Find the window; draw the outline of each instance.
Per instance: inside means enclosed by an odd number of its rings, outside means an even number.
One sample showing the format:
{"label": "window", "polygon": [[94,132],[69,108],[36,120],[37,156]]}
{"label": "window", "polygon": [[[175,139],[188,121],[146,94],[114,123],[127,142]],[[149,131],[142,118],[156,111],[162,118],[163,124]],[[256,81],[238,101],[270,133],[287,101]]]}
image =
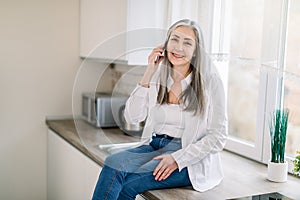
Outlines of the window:
{"label": "window", "polygon": [[[228,67],[228,109],[229,131],[230,140],[229,141],[227,147],[231,149],[255,159],[260,159],[260,155],[262,142],[262,138],[260,133],[262,124],[259,120],[263,110],[261,103],[259,91],[260,84],[264,84],[260,74],[260,64],[262,48],[263,30],[264,1],[256,0],[251,1],[245,0],[231,0],[231,14],[230,39],[229,37],[230,44],[229,49],[230,59]],[[261,107],[262,109],[258,110],[257,107]]]}
{"label": "window", "polygon": [[285,77],[284,82],[284,107],[289,108],[290,110],[290,116],[289,120],[287,137],[286,150],[286,155],[294,157],[296,153],[296,150],[300,150],[300,106],[299,102],[300,96],[300,50],[299,46],[300,42],[300,31],[298,27],[300,23],[300,1],[296,0],[290,0],[287,28],[287,32],[286,53]]}
{"label": "window", "polygon": [[229,130],[229,139],[226,148],[230,150],[259,161],[267,163],[269,156],[270,148],[269,135],[269,119],[272,111],[282,106],[290,109],[290,114],[288,131],[287,135],[286,152],[288,158],[294,157],[297,149],[299,151],[300,137],[300,108],[299,104],[300,94],[300,31],[297,27],[300,23],[300,1],[294,0],[255,0],[251,1],[245,0],[233,0],[225,2],[232,8],[225,10],[230,17],[230,22],[226,33],[230,36],[222,39],[229,41],[229,52],[230,58],[228,64],[228,77],[227,86]]}

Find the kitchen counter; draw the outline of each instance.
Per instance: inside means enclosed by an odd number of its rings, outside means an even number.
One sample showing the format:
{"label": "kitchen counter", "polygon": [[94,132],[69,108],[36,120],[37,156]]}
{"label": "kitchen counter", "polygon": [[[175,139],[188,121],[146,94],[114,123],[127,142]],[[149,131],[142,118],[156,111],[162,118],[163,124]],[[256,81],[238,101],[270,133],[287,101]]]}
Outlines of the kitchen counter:
{"label": "kitchen counter", "polygon": [[[146,191],[143,195],[144,198],[157,200],[158,199],[170,200],[179,199],[187,199],[191,200],[206,199],[212,200],[223,199],[227,199],[252,195],[273,192],[278,192],[291,198],[296,199],[300,199],[300,192],[298,191],[300,187],[300,179],[289,175],[288,177],[288,181],[284,183],[277,183],[271,182],[266,179],[267,169],[266,165],[250,160],[227,151],[223,151],[221,154],[224,172],[225,177],[221,184],[211,190],[202,193],[194,191],[191,187]],[[46,123],[50,129],[56,133],[62,138],[98,164],[102,167],[106,157],[110,154],[102,150],[97,146],[100,145],[129,142],[135,142],[140,139],[123,134],[121,130],[117,128],[98,129],[93,127],[81,120],[66,119],[62,120],[52,120],[48,119]]]}

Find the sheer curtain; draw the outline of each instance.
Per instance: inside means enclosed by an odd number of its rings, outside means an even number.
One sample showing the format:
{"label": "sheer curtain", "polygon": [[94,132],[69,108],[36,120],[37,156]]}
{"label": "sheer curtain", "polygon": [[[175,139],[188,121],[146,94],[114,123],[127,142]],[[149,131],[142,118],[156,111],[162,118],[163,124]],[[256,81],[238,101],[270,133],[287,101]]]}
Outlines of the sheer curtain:
{"label": "sheer curtain", "polygon": [[199,19],[198,12],[198,7],[200,3],[200,1],[196,0],[168,0],[167,17],[168,24],[172,24],[177,21],[181,19],[186,18],[196,21],[200,20]]}
{"label": "sheer curtain", "polygon": [[[212,26],[219,23],[214,23],[213,20],[220,19],[215,16],[216,11],[220,12],[213,7],[221,2],[221,0],[150,0],[128,0],[128,13],[127,28],[128,32],[127,47],[128,53],[127,57],[129,65],[142,65],[146,64],[145,61],[151,49],[162,42],[166,32],[173,23],[181,19],[187,18],[196,21],[202,29],[204,40],[205,40],[206,48],[209,52],[212,52],[212,42],[218,40],[211,38],[219,35],[220,31],[215,29],[221,26]],[[144,40],[144,37],[139,37],[140,35],[147,36],[148,40]],[[215,42],[216,45],[220,44],[219,42]],[[141,49],[142,46],[146,48]],[[214,52],[218,51],[218,49]]]}

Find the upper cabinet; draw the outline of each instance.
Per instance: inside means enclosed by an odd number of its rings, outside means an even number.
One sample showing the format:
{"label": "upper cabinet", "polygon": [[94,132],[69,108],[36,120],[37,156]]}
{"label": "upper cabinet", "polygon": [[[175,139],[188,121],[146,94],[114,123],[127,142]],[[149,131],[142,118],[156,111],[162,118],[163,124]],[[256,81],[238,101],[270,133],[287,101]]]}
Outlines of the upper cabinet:
{"label": "upper cabinet", "polygon": [[131,65],[146,65],[148,56],[154,47],[164,44],[168,27],[176,21],[180,19],[187,18],[198,21],[202,29],[205,40],[207,52],[214,52],[215,48],[218,52],[220,46],[214,47],[213,41],[218,41],[214,43],[219,45],[220,41],[211,39],[216,37],[215,34],[221,31],[216,29],[221,26],[215,26],[212,24],[220,24],[213,22],[218,20],[219,12],[216,5],[221,0],[192,0],[188,1],[180,0],[122,0],[80,0],[80,56],[86,58],[98,59],[106,62],[125,63]]}
{"label": "upper cabinet", "polygon": [[125,35],[127,28],[127,1],[121,0],[81,0],[80,3],[80,56],[86,58],[91,58],[102,59],[110,61],[115,60],[125,60],[124,53],[126,49],[126,35]]}
{"label": "upper cabinet", "polygon": [[166,14],[164,11],[165,5],[167,1],[165,3],[158,0],[151,1],[147,0],[112,0],[108,1],[104,0],[80,0],[80,56],[84,58],[89,58],[103,60],[101,61],[127,63],[131,65],[143,65],[147,64],[147,57],[151,50],[162,43],[165,36],[166,24]]}
{"label": "upper cabinet", "polygon": [[127,36],[127,49],[126,55],[129,65],[143,65],[147,64],[148,56],[153,48],[163,44],[165,39],[168,25],[167,18],[167,14],[166,10],[168,1],[154,0],[128,0]]}

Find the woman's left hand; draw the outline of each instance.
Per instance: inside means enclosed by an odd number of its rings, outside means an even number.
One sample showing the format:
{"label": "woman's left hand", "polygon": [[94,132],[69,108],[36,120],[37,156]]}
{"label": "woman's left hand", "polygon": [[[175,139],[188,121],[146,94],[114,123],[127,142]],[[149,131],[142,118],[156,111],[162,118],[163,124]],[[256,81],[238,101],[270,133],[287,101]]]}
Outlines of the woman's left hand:
{"label": "woman's left hand", "polygon": [[161,160],[160,162],[155,169],[153,173],[153,176],[155,176],[155,180],[157,180],[159,181],[167,179],[173,171],[175,171],[178,167],[178,166],[174,158],[169,154],[165,154],[167,155],[161,155],[154,158],[152,159],[157,160]]}

